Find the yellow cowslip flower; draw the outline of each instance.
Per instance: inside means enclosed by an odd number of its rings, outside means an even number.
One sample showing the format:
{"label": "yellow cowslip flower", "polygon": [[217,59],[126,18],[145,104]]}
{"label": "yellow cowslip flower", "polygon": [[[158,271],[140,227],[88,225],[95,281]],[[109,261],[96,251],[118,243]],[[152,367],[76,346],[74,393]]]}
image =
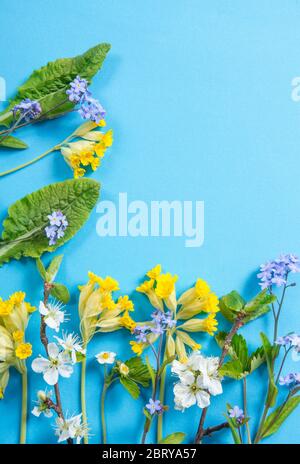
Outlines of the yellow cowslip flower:
{"label": "yellow cowslip flower", "polygon": [[82,168],[77,168],[75,169],[74,170],[74,178],[76,179],[78,178],[83,177],[86,172],[86,170]]}
{"label": "yellow cowslip flower", "polygon": [[131,331],[132,332],[134,328],[135,328],[137,324],[131,317],[128,312],[129,311],[125,311],[125,312],[121,318],[120,319],[120,323],[122,326],[123,327]]}
{"label": "yellow cowslip flower", "polygon": [[144,344],[139,342],[131,341],[130,342],[131,348],[134,353],[138,356],[142,355],[144,348]]}
{"label": "yellow cowslip flower", "polygon": [[210,293],[202,299],[202,310],[205,312],[211,313],[215,313],[219,311],[220,310],[219,305],[219,300],[216,294],[212,293]]}
{"label": "yellow cowslip flower", "polygon": [[204,279],[199,278],[196,282],[195,287],[196,294],[198,298],[202,298],[206,296],[210,293],[210,288],[206,281],[202,280]]}
{"label": "yellow cowslip flower", "polygon": [[215,317],[215,313],[210,313],[208,317],[204,319],[190,319],[180,326],[177,328],[188,332],[206,332],[210,335],[212,336],[217,329],[218,323]]}
{"label": "yellow cowslip flower", "polygon": [[90,270],[88,273],[89,281],[89,283],[95,284],[96,283],[100,286],[102,284],[103,280],[103,278],[99,276],[98,276],[92,272]]}
{"label": "yellow cowslip flower", "polygon": [[105,127],[106,125],[106,121],[103,119],[102,119],[97,123],[95,124],[99,127]]}
{"label": "yellow cowslip flower", "polygon": [[176,332],[177,337],[179,337],[185,345],[189,346],[193,351],[197,351],[201,348],[201,344],[200,344],[196,342],[186,333],[182,331],[178,330]]}
{"label": "yellow cowslip flower", "polygon": [[26,294],[23,292],[22,291],[18,291],[11,295],[9,299],[13,306],[14,305],[19,305],[24,301]]}
{"label": "yellow cowslip flower", "polygon": [[14,355],[14,341],[11,334],[10,333],[6,328],[0,325],[0,359],[1,363],[5,362],[10,363]]}
{"label": "yellow cowslip flower", "polygon": [[160,274],[157,278],[157,285],[155,291],[158,296],[163,299],[166,299],[170,297],[175,288],[175,283],[178,279],[177,275],[173,276],[169,273],[165,273],[167,274]]}
{"label": "yellow cowslip flower", "polygon": [[177,305],[176,293],[175,288],[175,283],[179,277],[176,275],[172,276],[169,272],[165,274],[161,274],[157,276],[156,283],[155,294],[163,300],[169,310],[176,311]]}
{"label": "yellow cowslip flower", "polygon": [[84,176],[89,166],[94,172],[100,165],[100,159],[104,157],[106,149],[112,145],[113,141],[113,134],[112,129],[105,133],[100,131],[96,131],[97,125],[84,123],[80,128],[72,134],[71,139],[77,138],[78,140],[69,142],[67,141],[60,146],[60,150],[63,157],[66,162],[74,172],[74,177],[77,178]]}
{"label": "yellow cowslip flower", "polygon": [[152,279],[156,280],[157,278],[161,273],[161,265],[159,264],[157,265],[149,271],[148,271],[146,275],[151,279]]}
{"label": "yellow cowslip flower", "polygon": [[90,165],[93,171],[96,171],[100,165],[101,163],[100,164],[100,159],[97,157],[93,157],[92,161],[91,161]]}
{"label": "yellow cowslip flower", "polygon": [[100,287],[100,291],[103,292],[111,292],[119,290],[119,285],[118,281],[109,276],[108,276],[103,279],[101,284]]}
{"label": "yellow cowslip flower", "polygon": [[26,302],[25,301],[25,306],[28,313],[30,314],[36,311],[36,307],[32,306],[30,303]]}
{"label": "yellow cowslip flower", "polygon": [[79,154],[80,158],[80,163],[84,166],[86,166],[90,165],[94,158],[93,153],[93,151],[86,150],[84,150]]}
{"label": "yellow cowslip flower", "polygon": [[0,303],[0,316],[6,316],[10,315],[13,309],[13,305],[10,300],[6,301],[3,301],[1,298]]}
{"label": "yellow cowslip flower", "polygon": [[183,342],[180,337],[177,336],[175,342],[175,346],[176,352],[178,356],[179,361],[183,363],[187,362],[188,358],[184,343]]}
{"label": "yellow cowslip flower", "polygon": [[22,342],[24,338],[24,332],[21,330],[17,330],[12,333],[12,334],[14,341],[18,343]]}
{"label": "yellow cowslip flower", "polygon": [[130,311],[134,311],[134,305],[132,301],[130,300],[128,295],[123,295],[125,296],[120,296],[117,302],[117,303],[120,307],[123,310]]}
{"label": "yellow cowslip flower", "polygon": [[154,288],[154,283],[155,283],[154,279],[150,279],[145,281],[140,285],[135,290],[141,293],[144,293],[148,298],[153,307],[160,310],[163,310],[163,302],[157,295]]}
{"label": "yellow cowslip flower", "polygon": [[[102,310],[108,309],[109,311],[115,309],[117,305],[116,304],[113,299],[110,293],[104,293],[101,297],[100,305]],[[101,292],[101,289],[100,290]]]}
{"label": "yellow cowslip flower", "polygon": [[17,347],[15,351],[16,356],[20,359],[22,360],[26,359],[32,355],[32,345],[29,343],[20,343]]}

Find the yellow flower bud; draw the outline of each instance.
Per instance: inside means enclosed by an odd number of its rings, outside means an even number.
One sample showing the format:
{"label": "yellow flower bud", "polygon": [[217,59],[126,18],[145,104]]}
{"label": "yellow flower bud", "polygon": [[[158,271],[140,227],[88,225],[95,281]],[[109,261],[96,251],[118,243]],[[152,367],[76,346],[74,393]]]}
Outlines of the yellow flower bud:
{"label": "yellow flower bud", "polygon": [[213,335],[216,330],[217,332],[217,327],[218,323],[213,313],[211,313],[207,318],[203,319],[191,319],[186,322],[177,328],[188,332],[206,332],[210,335]]}
{"label": "yellow flower bud", "polygon": [[176,331],[177,336],[181,339],[184,344],[188,346],[193,350],[196,351],[201,349],[201,345],[196,342],[187,334],[186,333],[179,330]]}
{"label": "yellow flower bud", "polygon": [[187,355],[186,351],[185,346],[182,340],[177,336],[175,342],[176,354],[177,352],[178,357],[180,362],[186,362],[188,358]]}
{"label": "yellow flower bud", "polygon": [[173,335],[167,335],[166,346],[167,357],[171,357],[175,355],[175,342],[172,336]]}

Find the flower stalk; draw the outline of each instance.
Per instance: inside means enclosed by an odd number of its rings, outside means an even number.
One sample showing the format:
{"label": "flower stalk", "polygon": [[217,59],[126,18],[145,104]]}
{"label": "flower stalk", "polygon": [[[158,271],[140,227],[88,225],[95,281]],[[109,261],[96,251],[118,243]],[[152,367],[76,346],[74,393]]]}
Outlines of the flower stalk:
{"label": "flower stalk", "polygon": [[[86,397],[86,356],[85,356],[82,361],[81,366],[81,404],[82,416],[83,422],[87,424],[87,418]],[[87,431],[84,436],[84,444],[88,444],[88,436]],[[88,348],[85,346],[82,347],[86,350]]]}
{"label": "flower stalk", "polygon": [[20,439],[20,444],[25,444],[26,442],[27,417],[27,406],[28,398],[27,391],[28,385],[27,370],[25,366],[24,372],[22,374],[22,401],[21,418]]}

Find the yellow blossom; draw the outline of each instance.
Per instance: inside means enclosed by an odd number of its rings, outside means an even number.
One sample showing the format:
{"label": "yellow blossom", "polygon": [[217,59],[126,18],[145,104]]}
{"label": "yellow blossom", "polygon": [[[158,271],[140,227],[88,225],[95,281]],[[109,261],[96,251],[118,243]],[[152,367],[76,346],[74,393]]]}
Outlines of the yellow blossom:
{"label": "yellow blossom", "polygon": [[0,316],[6,316],[10,315],[13,309],[13,305],[10,300],[8,301],[3,301],[1,298],[0,303]]}
{"label": "yellow blossom", "polygon": [[93,284],[97,283],[100,287],[102,284],[103,280],[104,279],[99,276],[98,276],[92,272],[90,271],[88,272],[89,282],[89,283]]}
{"label": "yellow blossom", "polygon": [[178,277],[177,275],[173,276],[169,273],[165,273],[167,274],[160,274],[157,278],[157,285],[155,291],[158,296],[163,299],[166,299],[170,297],[175,288],[175,282],[177,281]]}
{"label": "yellow blossom", "polygon": [[80,161],[83,166],[87,166],[91,164],[94,158],[93,155],[93,151],[84,151],[80,153]]}
{"label": "yellow blossom", "polygon": [[118,281],[109,276],[106,276],[102,281],[100,288],[101,292],[111,292],[119,290],[119,285]]}
{"label": "yellow blossom", "polygon": [[95,124],[99,127],[105,127],[106,125],[106,121],[103,119],[102,119],[97,123]]}
{"label": "yellow blossom", "polygon": [[134,305],[132,301],[130,300],[128,295],[123,295],[125,296],[120,296],[117,303],[119,303],[118,304],[122,310],[131,311],[135,310],[134,309]]}
{"label": "yellow blossom", "polygon": [[101,306],[103,310],[105,309],[109,310],[113,310],[116,306],[116,304],[113,299],[110,293],[106,293],[108,294],[103,294],[103,296],[101,298]]}
{"label": "yellow blossom", "polygon": [[130,341],[131,348],[133,352],[139,356],[143,353],[143,343],[136,342],[134,341]]}
{"label": "yellow blossom", "polygon": [[24,292],[20,291],[16,292],[10,296],[10,301],[12,304],[13,305],[17,305],[21,304],[24,300],[26,295]]}
{"label": "yellow blossom", "polygon": [[12,333],[12,334],[14,341],[18,343],[22,342],[24,337],[24,332],[21,330],[17,330]]}
{"label": "yellow blossom", "polygon": [[123,315],[120,319],[120,324],[125,328],[131,331],[135,328],[137,324],[131,317],[128,312],[129,311],[125,311]]}
{"label": "yellow blossom", "polygon": [[25,306],[28,313],[30,314],[36,311],[36,307],[32,306],[30,303],[26,302],[25,301]]}
{"label": "yellow blossom", "polygon": [[156,280],[157,278],[161,273],[161,265],[159,264],[157,265],[149,271],[148,271],[146,275],[151,279],[152,279]]}
{"label": "yellow blossom", "polygon": [[91,161],[90,165],[93,171],[96,171],[99,166],[100,166],[100,162],[99,158],[93,156],[92,160]]}
{"label": "yellow blossom", "polygon": [[85,169],[81,168],[76,168],[74,171],[74,175],[75,179],[79,178],[84,176],[85,172],[86,172]]}
{"label": "yellow blossom", "polygon": [[153,289],[154,284],[154,280],[152,279],[150,280],[144,281],[141,285],[136,288],[136,291],[147,294],[149,291]]}
{"label": "yellow blossom", "polygon": [[101,141],[104,143],[105,147],[110,147],[112,145],[113,141],[113,132],[111,128],[110,130],[106,132],[103,136]]}
{"label": "yellow blossom", "polygon": [[204,324],[204,331],[206,331],[209,335],[213,336],[215,334],[213,333],[217,331],[218,322],[216,319],[214,314],[212,312],[207,318],[203,320]]}
{"label": "yellow blossom", "polygon": [[79,154],[73,154],[72,156],[71,154],[70,161],[71,167],[74,169],[79,168],[80,164],[81,161],[80,156]]}
{"label": "yellow blossom", "polygon": [[202,305],[202,310],[209,313],[215,313],[219,311],[219,300],[216,294],[212,293],[209,293],[204,299]]}
{"label": "yellow blossom", "polygon": [[23,360],[31,356],[32,354],[32,345],[29,343],[23,343],[19,344],[15,351],[16,356],[20,359]]}
{"label": "yellow blossom", "polygon": [[210,288],[206,281],[202,280],[204,279],[199,278],[196,283],[195,288],[197,297],[201,298],[207,296],[210,292]]}

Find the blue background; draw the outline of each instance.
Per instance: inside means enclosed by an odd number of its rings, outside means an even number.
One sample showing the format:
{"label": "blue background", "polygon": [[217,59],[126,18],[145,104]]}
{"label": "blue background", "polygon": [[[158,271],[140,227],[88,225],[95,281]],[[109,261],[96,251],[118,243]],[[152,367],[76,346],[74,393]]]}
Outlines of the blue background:
{"label": "blue background", "polygon": [[[67,310],[72,316],[65,329],[78,331],[77,305],[78,295],[77,285],[86,281],[88,269],[103,275],[109,274],[118,279],[123,293],[130,293],[135,301],[137,319],[145,319],[151,310],[142,296],[132,292],[147,270],[159,262],[165,270],[179,275],[178,291],[186,290],[200,276],[208,280],[215,291],[221,295],[235,288],[247,298],[259,290],[255,276],[259,264],[284,252],[300,253],[299,179],[300,161],[299,151],[300,105],[291,100],[291,79],[300,74],[300,2],[274,0],[244,1],[154,0],[101,1],[97,0],[52,0],[43,4],[37,0],[1,1],[1,26],[0,73],[6,80],[9,99],[32,70],[55,58],[75,55],[100,42],[111,42],[112,49],[101,71],[94,80],[92,90],[108,112],[107,124],[114,129],[115,141],[102,166],[94,176],[102,182],[102,199],[118,201],[118,192],[128,192],[128,200],[205,200],[205,244],[200,248],[185,248],[183,238],[99,238],[96,233],[97,212],[93,212],[87,224],[70,243],[60,250],[66,256],[58,279],[70,287],[72,298]],[[9,204],[44,185],[70,178],[70,171],[57,153],[25,170],[0,181],[0,220],[4,219]],[[107,417],[109,442],[131,443],[139,441],[144,420],[141,411],[146,397],[135,402],[116,384],[107,396]],[[25,152],[0,151],[0,170],[8,169],[41,153],[67,136],[81,120],[76,114],[17,132],[31,145]],[[99,399],[103,373],[92,356],[103,349],[114,350],[125,360],[130,356],[127,332],[96,336],[90,346],[88,365],[88,414],[93,436],[90,442],[99,443]],[[38,304],[41,294],[41,284],[33,261],[21,260],[4,266],[0,271],[2,298],[19,289],[25,290],[31,304]],[[0,402],[0,443],[18,442],[20,407],[20,376],[13,372],[4,402]],[[172,409],[172,379],[168,380],[167,402],[171,407],[165,418],[165,434],[177,431],[187,431],[187,442],[194,436],[201,410],[193,408],[183,414]],[[209,411],[207,424],[219,424],[227,401],[241,405],[241,386],[238,382],[224,381],[225,394],[214,399]],[[249,410],[252,427],[257,424],[265,396],[264,373],[259,371],[249,379]],[[280,334],[299,329],[299,287],[289,291],[280,326]],[[79,365],[73,377],[60,383],[64,409],[70,413],[79,413]],[[48,420],[28,416],[28,443],[56,442]],[[294,412],[280,432],[269,439],[269,443],[299,443],[299,412]],[[260,329],[272,335],[272,317],[268,315],[243,329],[253,350],[258,344]],[[34,345],[34,356],[42,352],[38,332],[39,316],[36,312],[31,319],[27,337]],[[44,387],[42,377],[30,371],[30,409],[37,390]],[[211,438],[210,442],[231,443],[230,432],[224,431]],[[216,351],[215,343],[211,341],[206,352]]]}

